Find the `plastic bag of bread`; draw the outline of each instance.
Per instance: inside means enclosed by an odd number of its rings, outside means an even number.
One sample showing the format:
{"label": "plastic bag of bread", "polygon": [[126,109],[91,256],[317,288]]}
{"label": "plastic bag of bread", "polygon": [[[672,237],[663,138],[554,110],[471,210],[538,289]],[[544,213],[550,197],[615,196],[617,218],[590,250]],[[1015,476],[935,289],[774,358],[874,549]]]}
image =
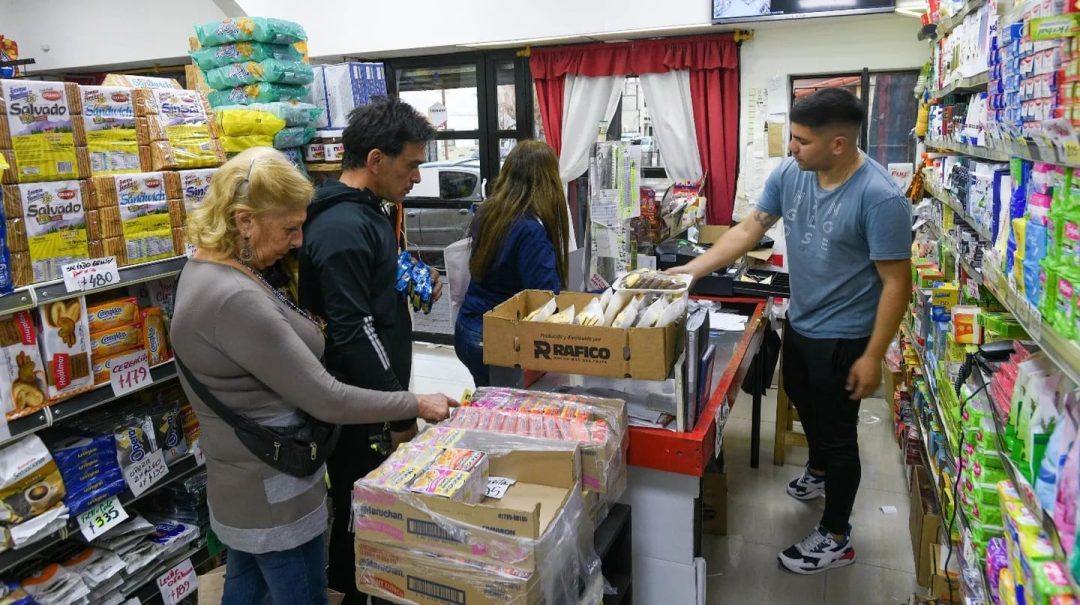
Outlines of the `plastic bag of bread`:
{"label": "plastic bag of bread", "polygon": [[549,317],[544,323],[561,324],[572,324],[575,317],[575,307],[571,304],[570,306],[559,312]]}
{"label": "plastic bag of bread", "polygon": [[659,319],[662,313],[669,305],[663,297],[659,297],[650,305],[646,309],[638,320],[635,327],[644,328],[653,327]]}
{"label": "plastic bag of bread", "polygon": [[605,308],[604,319],[604,325],[611,326],[619,313],[632,298],[631,294],[623,292],[614,292]]}
{"label": "plastic bag of bread", "polygon": [[599,326],[603,325],[604,319],[604,311],[599,298],[593,298],[575,318],[574,324],[589,326]]}
{"label": "plastic bag of bread", "polygon": [[643,300],[643,296],[639,296],[632,299],[616,317],[612,323],[612,327],[619,328],[627,328],[632,327],[637,316],[640,307]]}
{"label": "plastic bag of bread", "polygon": [[557,309],[557,302],[554,297],[542,306],[536,309],[525,317],[523,321],[529,321],[544,322],[554,314]]}
{"label": "plastic bag of bread", "polygon": [[680,298],[672,302],[664,309],[656,323],[656,327],[665,327],[680,320],[686,312],[686,301]]}

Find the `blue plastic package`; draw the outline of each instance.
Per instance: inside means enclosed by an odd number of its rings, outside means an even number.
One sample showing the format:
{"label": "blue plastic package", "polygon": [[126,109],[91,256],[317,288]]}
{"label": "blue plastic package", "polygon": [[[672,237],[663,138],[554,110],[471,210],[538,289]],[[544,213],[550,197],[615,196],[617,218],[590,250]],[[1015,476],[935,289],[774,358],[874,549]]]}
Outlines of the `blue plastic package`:
{"label": "blue plastic package", "polygon": [[1046,225],[1040,222],[1028,220],[1026,225],[1025,232],[1025,240],[1024,255],[1025,263],[1037,264],[1047,255],[1049,239]]}
{"label": "blue plastic package", "polygon": [[1055,510],[1058,476],[1077,433],[1077,426],[1068,412],[1064,412],[1059,417],[1056,425],[1050,437],[1035,483],[1035,494],[1043,509],[1052,516]]}

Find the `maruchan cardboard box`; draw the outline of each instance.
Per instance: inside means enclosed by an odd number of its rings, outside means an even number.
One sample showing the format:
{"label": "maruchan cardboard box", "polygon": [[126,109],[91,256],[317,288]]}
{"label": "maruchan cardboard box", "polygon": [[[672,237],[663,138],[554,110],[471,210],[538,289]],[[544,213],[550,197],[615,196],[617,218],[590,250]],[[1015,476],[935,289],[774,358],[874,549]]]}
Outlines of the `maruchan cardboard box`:
{"label": "maruchan cardboard box", "polygon": [[532,605],[546,602],[536,574],[510,568],[497,568],[479,561],[378,544],[358,543],[355,550],[357,588],[362,592],[386,599],[426,605]]}
{"label": "maruchan cardboard box", "polygon": [[[540,290],[525,290],[484,315],[484,362],[489,365],[572,374],[651,380],[666,380],[675,362],[682,322],[660,328],[617,328],[522,321],[524,317],[550,300],[554,293]],[[597,295],[580,293],[563,293],[556,296],[559,311],[571,305],[581,310]]]}

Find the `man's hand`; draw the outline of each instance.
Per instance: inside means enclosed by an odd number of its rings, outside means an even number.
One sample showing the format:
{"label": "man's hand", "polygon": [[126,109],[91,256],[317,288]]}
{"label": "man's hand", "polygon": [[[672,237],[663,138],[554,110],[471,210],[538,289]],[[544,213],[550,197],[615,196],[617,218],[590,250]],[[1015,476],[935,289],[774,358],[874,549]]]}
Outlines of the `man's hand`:
{"label": "man's hand", "polygon": [[408,429],[404,431],[390,431],[391,445],[391,452],[395,451],[401,445],[409,441],[417,435],[418,431],[417,423],[415,423]]}
{"label": "man's hand", "polygon": [[665,274],[672,275],[687,275],[691,276],[692,280],[691,284],[699,278],[689,264],[673,267],[672,267],[664,271]]}
{"label": "man's hand", "polygon": [[432,306],[440,299],[443,291],[443,285],[440,273],[433,267],[429,267],[432,283]]}
{"label": "man's hand", "polygon": [[866,398],[875,392],[881,381],[881,360],[864,355],[857,359],[850,369],[846,384],[846,389],[851,392],[850,399],[859,400]]}
{"label": "man's hand", "polygon": [[422,418],[429,423],[437,423],[449,417],[450,412],[450,408],[458,407],[459,402],[443,394],[427,394],[425,395],[416,395],[418,402],[418,417]]}

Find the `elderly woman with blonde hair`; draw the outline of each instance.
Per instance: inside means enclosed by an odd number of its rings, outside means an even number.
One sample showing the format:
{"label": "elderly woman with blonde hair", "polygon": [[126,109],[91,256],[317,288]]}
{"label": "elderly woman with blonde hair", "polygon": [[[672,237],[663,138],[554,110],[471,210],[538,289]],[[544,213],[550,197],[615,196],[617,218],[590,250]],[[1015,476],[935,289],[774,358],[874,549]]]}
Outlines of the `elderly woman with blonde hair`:
{"label": "elderly woman with blonde hair", "polygon": [[[281,436],[270,444],[280,450],[302,427],[383,422],[420,417],[433,422],[445,419],[456,402],[443,395],[417,395],[407,392],[378,392],[345,385],[325,370],[320,361],[325,345],[322,323],[264,280],[263,272],[300,245],[307,206],[313,196],[313,187],[282,153],[269,148],[252,148],[229,160],[214,176],[206,200],[188,216],[188,238],[197,249],[179,278],[171,334],[180,367],[182,384],[201,422],[201,445],[206,457],[212,529],[229,549],[223,603],[236,604],[326,604],[326,568],[324,538],[328,520],[323,467],[304,475],[283,467],[274,448],[269,456],[249,437],[253,433]],[[312,460],[316,459],[316,444],[312,441]],[[250,426],[248,431],[237,430],[238,424]]]}

